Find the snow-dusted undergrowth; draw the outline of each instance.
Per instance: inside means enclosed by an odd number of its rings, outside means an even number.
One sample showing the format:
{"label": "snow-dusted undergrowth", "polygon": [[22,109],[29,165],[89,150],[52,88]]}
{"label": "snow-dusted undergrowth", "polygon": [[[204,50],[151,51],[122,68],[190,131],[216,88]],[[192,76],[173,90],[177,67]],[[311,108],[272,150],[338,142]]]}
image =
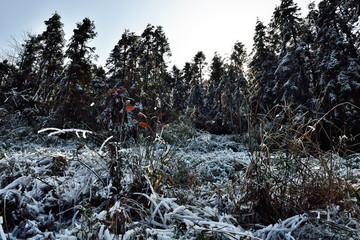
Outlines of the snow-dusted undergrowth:
{"label": "snow-dusted undergrowth", "polygon": [[[186,137],[185,142],[171,146],[161,137],[150,146],[138,146],[131,148],[118,148],[116,155],[106,154],[106,148],[110,141],[97,147],[89,147],[80,142],[68,141],[66,145],[57,144],[45,147],[41,145],[28,143],[19,149],[10,148],[2,150],[0,162],[0,203],[3,209],[0,219],[0,238],[16,239],[137,239],[141,236],[150,239],[244,239],[312,239],[328,238],[343,239],[360,233],[358,220],[343,212],[337,207],[300,214],[270,225],[245,225],[240,222],[247,217],[238,215],[235,210],[237,200],[241,198],[241,180],[250,161],[250,154],[236,136],[219,136],[198,132]],[[347,169],[352,162],[351,171],[353,177],[357,177],[359,172],[355,162],[344,160],[348,165],[344,165],[344,174],[348,174]],[[80,138],[90,133],[72,130],[76,132]],[[59,129],[46,129],[50,131],[67,132]]]}

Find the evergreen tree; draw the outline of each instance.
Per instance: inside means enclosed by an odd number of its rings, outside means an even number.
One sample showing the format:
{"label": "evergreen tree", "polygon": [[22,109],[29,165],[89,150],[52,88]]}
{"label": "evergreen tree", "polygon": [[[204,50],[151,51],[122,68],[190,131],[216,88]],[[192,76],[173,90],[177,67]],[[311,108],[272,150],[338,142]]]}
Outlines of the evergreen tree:
{"label": "evergreen tree", "polygon": [[169,44],[161,26],[155,27],[149,24],[141,35],[141,47],[140,49],[141,53],[139,65],[141,72],[141,80],[142,78],[140,98],[146,113],[151,113],[155,110],[165,106],[170,107],[168,98],[169,88],[165,80],[170,76],[167,72],[166,57],[171,55]]}
{"label": "evergreen tree", "polygon": [[[243,124],[242,117],[244,110],[248,108],[248,104],[247,100],[249,97],[248,81],[246,79],[244,75],[244,65],[246,61],[246,50],[244,46],[241,42],[235,42],[232,52],[230,56],[230,63],[227,68],[227,72],[224,79],[224,89],[225,96],[224,100],[226,109],[224,116],[225,122],[228,127],[227,128],[233,131],[243,132]],[[234,121],[234,116],[237,116],[238,121]],[[238,124],[238,128],[236,127]]]}
{"label": "evergreen tree", "polygon": [[136,102],[131,102],[132,106],[139,100],[142,86],[141,81],[141,72],[138,67],[142,52],[141,51],[141,38],[128,30],[125,30],[120,39],[111,52],[106,64],[109,76],[106,80],[106,89],[109,91],[116,89],[121,91],[121,93],[117,92],[115,95],[111,94],[107,94],[107,96],[103,103],[104,109],[98,117],[97,120],[107,129],[121,133],[121,127],[123,119],[118,116],[125,114],[124,107],[124,97],[132,96]]}
{"label": "evergreen tree", "polygon": [[222,77],[224,73],[223,62],[223,60],[220,55],[216,52],[215,53],[213,57],[210,66],[210,76],[209,83],[210,87],[208,88],[212,88],[211,85],[216,86],[220,84]]}
{"label": "evergreen tree", "polygon": [[319,77],[320,71],[318,67],[317,59],[316,54],[316,50],[320,47],[315,39],[319,30],[317,27],[316,23],[318,16],[318,12],[315,8],[315,2],[309,4],[309,12],[307,16],[304,20],[304,24],[302,26],[302,40],[304,43],[303,53],[302,55],[304,63],[305,68],[307,71],[307,75],[309,78],[310,91],[312,98],[311,103],[313,104],[312,111],[315,112],[319,110],[319,100],[320,96],[319,81]]}
{"label": "evergreen tree", "polygon": [[[107,61],[107,65],[109,77],[108,79],[109,89],[126,89],[126,95],[133,100],[132,104],[136,104],[139,109],[147,116],[154,115],[156,111],[165,112],[171,111],[171,104],[172,90],[174,86],[173,79],[167,71],[166,57],[171,55],[169,44],[161,26],[156,27],[149,24],[140,36],[135,35],[135,33],[126,30],[112,51]],[[116,98],[111,95],[106,98],[106,108],[98,119],[110,128],[115,129],[121,120],[117,117],[123,110],[123,104]]]}
{"label": "evergreen tree", "polygon": [[65,43],[64,36],[63,25],[60,20],[61,18],[59,14],[55,13],[49,20],[45,21],[46,29],[39,37],[41,39],[43,46],[40,57],[39,70],[38,79],[39,77],[39,85],[37,90],[33,98],[34,101],[39,101],[43,103],[48,102],[53,95],[53,92],[57,86],[54,84],[58,83],[62,75],[63,70],[64,58],[64,54],[63,50]]}
{"label": "evergreen tree", "polygon": [[193,81],[195,81],[201,84],[203,83],[204,67],[208,64],[205,62],[206,58],[205,54],[201,51],[200,51],[194,56],[192,65],[193,69],[194,76]]}
{"label": "evergreen tree", "polygon": [[[318,51],[316,52],[319,63],[320,73],[319,85],[323,96],[323,109],[326,111],[337,105],[345,102],[349,102],[360,107],[360,100],[358,95],[360,91],[360,61],[356,31],[353,27],[354,19],[358,19],[359,15],[358,11],[354,11],[353,6],[359,7],[358,1],[341,1],[323,0],[319,5],[319,13],[316,24],[319,30],[316,40],[319,47]],[[338,126],[333,132],[333,134],[341,135],[350,133],[356,136],[360,132],[359,123],[360,115],[358,109],[350,105],[338,106],[331,114],[329,121]],[[346,132],[339,132],[336,129],[340,129]]]}
{"label": "evergreen tree", "polygon": [[146,92],[148,89],[149,80],[151,79],[151,75],[152,69],[156,68],[155,67],[155,63],[153,51],[154,45],[154,31],[155,27],[152,25],[148,24],[146,28],[143,32],[141,36],[142,39],[141,44],[141,51],[142,51],[141,55],[140,66],[142,70],[143,86],[142,90]]}
{"label": "evergreen tree", "polygon": [[359,89],[360,78],[359,71],[359,54],[355,44],[356,40],[356,36],[352,32],[352,31],[346,23],[355,16],[347,16],[343,14],[350,11],[346,11],[347,3],[341,1],[337,2],[331,1],[323,1],[319,3],[319,15],[317,24],[318,24],[319,31],[317,41],[319,44],[318,56],[320,63],[321,74],[320,79],[320,86],[322,87],[327,106],[332,106],[349,100],[355,104],[358,97],[356,97]]}
{"label": "evergreen tree", "polygon": [[70,62],[67,67],[67,78],[73,89],[77,87],[84,88],[90,84],[92,73],[91,74],[92,62],[94,55],[95,47],[91,47],[87,45],[92,39],[96,37],[95,26],[93,22],[89,18],[85,18],[81,23],[77,23],[77,27],[74,31],[74,33],[70,40],[66,53],[66,57],[70,58]]}
{"label": "evergreen tree", "polygon": [[155,79],[162,80],[160,79],[165,79],[165,77],[168,73],[167,72],[167,66],[166,62],[167,60],[171,55],[170,45],[166,36],[161,26],[157,26],[154,33],[155,39],[155,44],[154,42],[155,48],[155,52],[154,50],[155,57],[155,61],[156,75]]}
{"label": "evergreen tree", "polygon": [[[89,87],[89,94],[87,110],[86,116],[92,116],[91,126],[94,131],[99,129],[104,130],[103,125],[99,124],[101,117],[99,117],[105,109],[104,99],[107,94],[109,90],[107,83],[106,71],[103,67],[94,65],[92,67],[92,80]],[[96,122],[94,118],[94,117],[96,117]]]}
{"label": "evergreen tree", "polygon": [[266,26],[258,19],[255,28],[254,43],[252,53],[252,58],[249,64],[249,75],[253,89],[253,93],[251,101],[254,106],[254,110],[257,109],[256,112],[266,110],[272,107],[273,102],[275,97],[272,90],[275,84],[274,79],[274,74],[276,67],[276,59],[275,54],[271,51],[268,37],[266,35]]}
{"label": "evergreen tree", "polygon": [[42,48],[40,40],[38,36],[28,34],[28,39],[27,39],[23,45],[23,49],[20,55],[20,60],[17,65],[19,70],[16,76],[15,85],[12,87],[16,87],[17,91],[21,91],[26,89],[31,95],[38,83],[36,77],[37,72],[38,74],[39,66],[39,55]]}
{"label": "evergreen tree", "polygon": [[25,118],[30,126],[33,124],[34,117],[36,113],[36,108],[33,107],[34,103],[31,99],[38,85],[37,76],[39,69],[39,56],[42,46],[39,37],[28,33],[27,38],[21,46],[22,47],[15,66],[9,64],[4,60],[0,66],[1,68],[0,78],[1,76],[1,84],[0,88],[1,90],[0,99],[6,99],[0,103],[6,103],[8,110],[15,110],[21,112],[21,117]]}
{"label": "evergreen tree", "polygon": [[172,89],[172,100],[171,102],[173,111],[181,116],[183,112],[186,107],[186,95],[187,95],[183,76],[181,70],[174,65],[171,72],[173,80],[174,80],[174,85]]}
{"label": "evergreen tree", "polygon": [[208,121],[207,125],[214,131],[219,132],[221,131],[222,121],[222,107],[223,87],[222,81],[224,74],[224,65],[223,60],[219,54],[215,52],[214,56],[210,65],[210,75],[207,86],[204,86],[208,89],[206,99],[204,106],[206,110],[206,117]]}
{"label": "evergreen tree", "polygon": [[155,93],[158,98],[157,109],[161,109],[161,112],[165,112],[170,111],[171,107],[170,100],[171,102],[171,90],[174,84],[173,80],[167,70],[167,63],[166,65],[167,60],[171,55],[170,45],[166,36],[161,26],[157,26],[154,33],[155,37],[155,52],[154,50],[155,58],[155,84],[156,93]]}
{"label": "evergreen tree", "polygon": [[0,62],[0,102],[3,103],[5,102],[6,98],[6,94],[11,90],[15,75],[17,71],[16,66],[13,65],[8,62],[8,60],[2,60],[4,61]]}
{"label": "evergreen tree", "polygon": [[277,98],[274,103],[280,103],[284,101],[293,102],[298,105],[306,104],[306,102],[309,98],[309,79],[307,75],[302,56],[304,47],[304,42],[300,39],[301,35],[300,31],[302,22],[301,18],[299,18],[300,10],[293,0],[282,0],[280,6],[275,9],[273,17],[272,26],[273,28],[278,29],[281,39],[281,48],[277,68],[275,72],[275,76],[276,82],[273,91]]}
{"label": "evergreen tree", "polygon": [[135,87],[135,82],[139,82],[139,72],[137,66],[139,62],[139,53],[140,37],[136,35],[128,30],[125,30],[121,38],[116,45],[112,51],[109,58],[107,59],[107,63],[106,65],[109,70],[108,73],[110,74],[111,88],[115,88],[124,87],[129,91]]}
{"label": "evergreen tree", "polygon": [[77,23],[77,28],[73,31],[74,33],[70,40],[65,54],[70,60],[66,68],[66,76],[61,80],[60,85],[61,89],[56,97],[56,103],[55,108],[57,108],[61,117],[61,126],[67,122],[65,121],[73,120],[79,123],[82,121],[90,121],[94,120],[87,116],[87,107],[91,104],[89,87],[92,80],[93,75],[92,71],[93,67],[92,60],[94,57],[95,48],[87,45],[97,34],[95,31],[95,25],[89,18],[85,18],[82,22]]}
{"label": "evergreen tree", "polygon": [[206,58],[203,52],[199,51],[194,57],[191,66],[191,76],[192,76],[190,84],[191,86],[189,100],[190,116],[193,122],[196,127],[203,127],[204,123],[204,95],[204,91],[202,86],[203,80],[203,69],[206,64],[205,60]]}
{"label": "evergreen tree", "polygon": [[7,60],[2,60],[4,61],[0,62],[0,86],[2,89],[5,85],[6,84],[9,72],[9,65]]}
{"label": "evergreen tree", "polygon": [[192,84],[191,86],[193,79],[193,70],[192,65],[190,62],[186,62],[184,66],[182,71],[182,75],[184,86],[185,91],[186,95],[186,99],[184,99],[186,103],[186,107],[187,109],[186,113],[189,114],[190,108],[190,99]]}

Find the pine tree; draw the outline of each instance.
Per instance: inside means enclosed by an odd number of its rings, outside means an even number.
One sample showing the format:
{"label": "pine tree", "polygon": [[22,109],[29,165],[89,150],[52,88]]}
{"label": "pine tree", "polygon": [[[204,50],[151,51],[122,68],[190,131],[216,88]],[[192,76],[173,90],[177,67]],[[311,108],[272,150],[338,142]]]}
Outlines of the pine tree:
{"label": "pine tree", "polygon": [[0,62],[0,87],[2,88],[6,85],[9,72],[9,65],[7,60],[2,60],[4,61]]}
{"label": "pine tree", "polygon": [[191,78],[190,87],[191,85],[189,100],[189,105],[188,105],[190,112],[190,117],[196,127],[203,127],[204,121],[204,99],[202,83],[203,83],[203,69],[206,64],[205,60],[206,60],[205,54],[200,50],[194,57],[191,66]]}
{"label": "pine tree", "polygon": [[281,39],[281,45],[277,68],[275,72],[275,78],[276,82],[273,91],[277,98],[274,103],[282,103],[283,101],[292,102],[298,105],[306,104],[310,94],[309,91],[309,77],[307,76],[305,67],[302,56],[304,47],[304,43],[301,39],[300,29],[301,29],[302,20],[299,16],[300,10],[293,0],[282,0],[280,6],[275,9],[271,26],[279,31]]}
{"label": "pine tree", "polygon": [[320,97],[319,78],[320,70],[319,70],[317,61],[316,52],[319,47],[318,43],[315,39],[319,30],[315,24],[318,18],[318,12],[315,6],[314,2],[309,5],[309,12],[302,25],[302,40],[304,43],[303,53],[302,55],[304,63],[305,68],[307,71],[307,75],[309,78],[310,91],[312,100],[310,101],[313,105],[311,111],[316,112],[319,110],[319,106],[321,95]]}
{"label": "pine tree", "polygon": [[158,98],[158,100],[156,108],[161,110],[159,111],[164,112],[170,111],[171,107],[170,100],[171,102],[171,90],[174,84],[173,80],[167,70],[167,63],[166,65],[167,60],[171,55],[170,45],[166,36],[161,26],[157,26],[154,33],[155,37],[155,49],[154,53],[155,57],[155,85],[156,93],[155,93]]}
{"label": "pine tree", "polygon": [[[225,97],[224,99],[226,111],[224,115],[225,121],[228,127],[231,131],[242,132],[243,130],[243,125],[242,116],[244,112],[248,110],[248,101],[249,95],[248,82],[244,75],[244,65],[246,61],[246,55],[247,57],[245,46],[240,42],[235,42],[232,52],[230,56],[230,63],[227,69],[224,79],[224,91]],[[238,121],[235,121],[234,116],[237,116]]]}
{"label": "pine tree", "polygon": [[181,70],[174,65],[171,72],[173,80],[174,80],[174,85],[172,89],[172,101],[171,99],[172,107],[173,111],[181,116],[186,106],[186,100],[185,102],[186,97],[186,93],[184,81]]}
{"label": "pine tree", "polygon": [[[359,41],[357,40],[356,31],[353,24],[359,16],[358,11],[354,11],[354,6],[360,7],[358,1],[341,1],[323,0],[319,5],[319,13],[316,24],[319,30],[316,40],[319,47],[317,53],[320,71],[319,85],[323,98],[323,109],[326,111],[337,105],[345,102],[349,102],[360,107],[360,102],[358,94],[360,91],[360,58],[358,48]],[[345,132],[340,132],[336,134],[345,134],[352,133],[355,137],[360,131],[359,124],[360,112],[357,108],[350,105],[344,105],[338,107],[331,113],[329,121],[333,123]],[[334,135],[337,130],[333,130]]]}
{"label": "pine tree", "polygon": [[70,62],[67,68],[67,78],[73,89],[78,88],[85,88],[89,83],[90,85],[91,77],[92,60],[94,57],[95,47],[91,47],[87,45],[89,41],[96,37],[95,26],[93,22],[89,18],[85,18],[81,23],[77,23],[77,27],[74,31],[74,33],[70,40],[66,53],[66,57],[70,58]]}
{"label": "pine tree", "polygon": [[3,103],[5,102],[6,98],[6,94],[11,90],[14,79],[15,76],[17,71],[16,66],[13,65],[8,62],[6,59],[1,62],[0,63],[0,102]]}
{"label": "pine tree", "polygon": [[170,90],[166,83],[165,79],[169,77],[167,70],[166,57],[171,55],[169,44],[161,26],[156,27],[149,24],[141,35],[141,45],[140,49],[141,53],[139,65],[141,72],[141,94],[140,92],[141,102],[145,109],[143,110],[147,113],[152,113],[156,109],[164,107],[170,107],[169,104],[168,94]]}
{"label": "pine tree", "polygon": [[[258,19],[255,28],[254,43],[252,53],[252,57],[249,66],[249,76],[251,83],[253,87],[253,93],[251,101],[254,108],[261,112],[268,109],[272,108],[273,103],[275,99],[272,89],[275,85],[274,78],[274,74],[276,67],[276,59],[275,54],[271,51],[268,37],[266,35],[266,26]],[[260,107],[257,105],[261,105]]]}
{"label": "pine tree", "polygon": [[148,24],[146,28],[143,32],[141,36],[142,40],[141,43],[141,51],[142,51],[141,55],[140,66],[142,70],[143,85],[142,83],[143,89],[142,89],[145,93],[148,89],[149,82],[151,79],[151,74],[152,68],[153,70],[155,66],[154,53],[153,55],[154,41],[154,28],[156,28],[152,25]]}
{"label": "pine tree", "polygon": [[163,30],[162,26],[157,26],[154,33],[155,39],[154,38],[155,42],[154,44],[155,48],[154,55],[155,53],[155,61],[156,75],[155,79],[159,80],[164,79],[167,74],[167,63],[166,65],[167,60],[171,55],[170,45],[166,36]]}
{"label": "pine tree", "polygon": [[140,37],[136,35],[128,30],[125,30],[121,38],[113,49],[108,59],[106,65],[109,70],[108,73],[110,74],[111,88],[125,87],[128,91],[132,91],[129,89],[135,88],[135,82],[139,82],[139,72],[137,66],[139,63],[139,59]]}
{"label": "pine tree", "polygon": [[60,80],[62,76],[64,60],[64,54],[63,50],[65,43],[63,25],[60,20],[61,18],[59,14],[55,13],[49,20],[45,21],[46,29],[39,37],[43,45],[40,56],[39,71],[38,77],[39,79],[39,83],[38,88],[33,98],[34,101],[38,101],[43,103],[49,101],[53,96],[56,85]]}
{"label": "pine tree", "polygon": [[79,123],[82,121],[91,121],[94,119],[87,115],[87,108],[91,103],[89,97],[89,88],[93,75],[92,69],[93,69],[92,59],[94,58],[94,54],[95,48],[87,45],[97,34],[95,31],[95,25],[89,18],[85,18],[82,22],[77,23],[77,28],[73,30],[74,33],[70,40],[65,54],[70,60],[66,68],[65,76],[60,83],[60,90],[55,99],[55,107],[60,115],[61,117],[61,125],[65,124],[68,121],[72,120]]}
{"label": "pine tree", "polygon": [[[109,89],[126,89],[126,93],[130,96],[133,101],[132,104],[136,104],[143,113],[148,116],[154,115],[156,111],[167,112],[171,109],[171,104],[172,90],[174,86],[173,79],[167,71],[166,58],[171,54],[168,41],[161,26],[156,27],[149,24],[140,36],[138,36],[128,30],[123,33],[121,38],[113,49],[107,61],[107,65],[109,77],[107,81]],[[110,128],[114,129],[121,119],[117,117],[123,109],[123,104],[111,96],[106,98],[106,108],[98,119]]]}
{"label": "pine tree", "polygon": [[[221,84],[224,74],[224,66],[223,61],[221,57],[217,52],[215,54],[210,65],[210,75],[209,82],[207,87],[208,91],[206,98],[205,107],[207,114],[207,118],[211,123],[210,125],[215,125],[222,126],[222,118],[221,114],[222,110],[222,99],[223,93],[222,89],[223,85]],[[217,126],[211,126],[213,128]]]}
{"label": "pine tree", "polygon": [[101,117],[99,117],[106,107],[104,103],[104,99],[107,94],[109,90],[107,83],[107,78],[105,69],[101,66],[93,65],[92,69],[92,73],[93,77],[89,87],[89,91],[88,104],[86,108],[87,110],[86,116],[92,116],[92,120],[88,122],[93,130],[97,130],[99,129],[104,130],[102,125],[99,124]]}
{"label": "pine tree", "polygon": [[125,30],[120,39],[111,52],[106,64],[108,70],[107,74],[110,76],[106,80],[105,90],[110,91],[115,89],[123,91],[122,93],[110,94],[105,94],[106,97],[103,102],[104,108],[100,115],[96,119],[109,130],[116,131],[123,136],[121,127],[123,119],[118,116],[124,115],[124,101],[121,97],[130,96],[135,100],[129,104],[135,105],[134,104],[139,101],[142,86],[141,79],[141,73],[140,68],[138,68],[142,53],[141,48],[141,37],[132,32]]}
{"label": "pine tree", "polygon": [[33,93],[38,83],[36,78],[39,68],[39,57],[40,51],[42,47],[40,42],[40,38],[38,36],[29,34],[27,39],[23,45],[23,49],[20,55],[20,61],[17,63],[19,71],[17,73],[14,87],[19,91],[27,90],[29,94]]}
{"label": "pine tree", "polygon": [[193,81],[197,81],[199,84],[203,83],[204,67],[208,64],[205,62],[206,58],[205,54],[201,51],[200,51],[194,56],[192,65],[193,69],[194,77]]}
{"label": "pine tree", "polygon": [[186,99],[185,99],[187,111],[186,110],[187,115],[189,113],[190,105],[190,100],[191,90],[192,86],[191,86],[193,79],[193,70],[192,65],[190,62],[186,62],[182,70],[182,75],[184,86],[185,93],[186,95]]}

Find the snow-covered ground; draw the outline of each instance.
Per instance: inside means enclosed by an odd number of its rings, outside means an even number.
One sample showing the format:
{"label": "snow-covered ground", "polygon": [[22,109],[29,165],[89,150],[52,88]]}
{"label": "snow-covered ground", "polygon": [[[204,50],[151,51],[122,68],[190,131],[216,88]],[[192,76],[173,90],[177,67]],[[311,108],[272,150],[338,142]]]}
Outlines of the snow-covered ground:
{"label": "snow-covered ground", "polygon": [[[56,140],[57,136],[46,136],[46,132],[53,132],[57,129],[49,129],[38,134],[49,144],[29,142],[22,142],[21,146],[8,144],[1,147],[0,162],[0,203],[3,208],[0,218],[0,238],[5,239],[144,239],[216,239],[359,239],[360,231],[359,220],[335,206],[331,206],[327,209],[317,209],[290,217],[273,224],[242,224],[247,216],[241,216],[234,211],[236,200],[241,198],[241,184],[250,161],[250,154],[237,136],[221,136],[189,130],[187,135],[171,132],[165,133],[149,144],[139,144],[131,148],[122,148],[113,143],[117,151],[111,155],[107,150],[109,142],[105,146],[90,144],[83,138],[88,132],[78,132],[78,140]],[[351,175],[358,178],[360,157],[353,157],[351,161]],[[344,166],[344,175],[349,173]],[[179,134],[174,139],[173,134]]]}

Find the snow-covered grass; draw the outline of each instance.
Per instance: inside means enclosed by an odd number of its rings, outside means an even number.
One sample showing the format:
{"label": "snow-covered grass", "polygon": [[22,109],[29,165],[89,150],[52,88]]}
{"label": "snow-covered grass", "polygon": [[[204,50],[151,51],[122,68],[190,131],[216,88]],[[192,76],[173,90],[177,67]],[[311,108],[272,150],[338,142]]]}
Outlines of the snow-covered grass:
{"label": "snow-covered grass", "polygon": [[[284,158],[283,153],[275,153],[269,158],[261,152],[250,152],[237,136],[226,135],[220,136],[198,131],[186,126],[178,126],[170,129],[156,140],[124,149],[120,143],[111,143],[112,139],[104,137],[106,143],[98,146],[88,143],[83,138],[88,132],[74,130],[46,129],[50,132],[77,132],[80,140],[56,140],[56,136],[47,136],[45,132],[38,134],[48,145],[23,141],[21,147],[6,146],[0,155],[0,203],[2,207],[0,221],[0,237],[12,239],[152,239],[346,239],[356,239],[360,234],[359,209],[354,196],[343,196],[344,200],[340,205],[330,204],[322,209],[312,205],[307,209],[297,209],[292,216],[269,223],[261,220],[261,214],[249,195],[249,184],[258,184],[267,177],[270,182],[266,182],[275,195],[282,189],[280,180],[281,174],[287,173],[278,165],[265,165],[261,160],[272,159],[274,163]],[[332,161],[337,176],[343,178],[346,186],[357,182],[360,170],[358,154],[343,160],[340,156],[328,155],[325,160]],[[316,158],[299,158],[298,164],[313,163],[308,168],[315,171],[322,166]],[[261,181],[254,181],[254,162],[266,174]],[[287,177],[298,177],[303,175],[294,172]],[[289,183],[301,183],[294,179],[290,179]],[[293,193],[300,193],[302,189],[294,189]]]}

